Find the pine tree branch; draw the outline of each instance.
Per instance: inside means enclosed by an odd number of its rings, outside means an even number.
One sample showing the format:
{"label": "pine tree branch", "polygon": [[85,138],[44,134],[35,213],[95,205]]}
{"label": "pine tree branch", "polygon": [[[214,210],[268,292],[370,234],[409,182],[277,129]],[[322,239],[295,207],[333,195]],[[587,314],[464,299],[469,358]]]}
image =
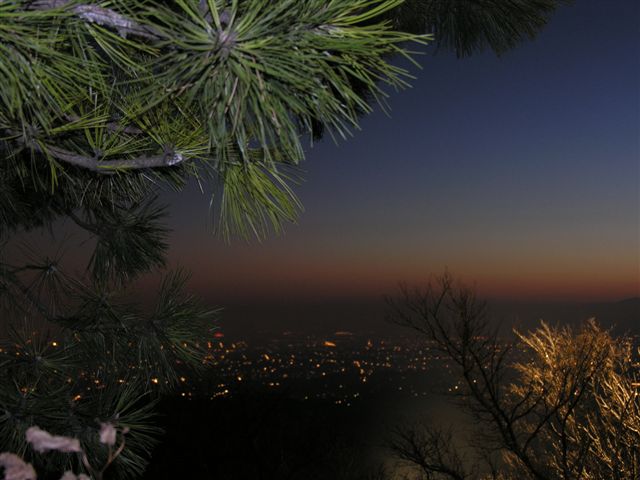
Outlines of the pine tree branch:
{"label": "pine tree branch", "polygon": [[[70,9],[77,17],[89,23],[94,23],[115,29],[123,38],[129,35],[141,37],[153,40],[157,40],[161,38],[152,28],[142,25],[131,19],[110,9],[95,5],[83,4],[77,4]],[[63,8],[71,4],[71,0],[36,0],[30,4],[30,9],[34,10],[43,11]]]}
{"label": "pine tree branch", "polygon": [[[123,133],[132,135],[136,135],[144,133],[144,131],[137,127],[123,125],[116,121],[111,121],[106,124],[106,128],[111,132]],[[80,117],[76,115],[66,115],[65,119],[71,122],[75,122],[82,121]]]}
{"label": "pine tree branch", "polygon": [[67,163],[99,173],[111,173],[115,170],[135,170],[175,166],[187,160],[179,153],[168,150],[159,155],[143,155],[128,159],[103,160],[78,154],[59,147],[48,145],[43,145],[33,142],[29,142],[30,146],[44,154],[50,156]]}
{"label": "pine tree branch", "polygon": [[[48,320],[52,320],[53,318],[52,314],[46,306],[40,302],[40,300],[33,296],[28,287],[23,284],[15,275],[8,276],[10,277],[5,277],[6,281],[10,282],[14,287],[18,289],[19,293],[23,296],[27,303],[32,305],[44,318]],[[26,314],[29,311],[23,307],[16,302],[16,306],[17,304]]]}
{"label": "pine tree branch", "polygon": [[105,174],[110,174],[117,170],[136,170],[176,166],[187,160],[183,155],[167,147],[162,154],[154,155],[141,155],[137,157],[111,160],[102,160],[96,157],[91,157],[73,152],[60,147],[40,142],[34,139],[25,138],[25,136],[13,130],[5,130],[9,135],[15,137],[15,141],[24,145],[38,152],[69,164],[95,172]]}
{"label": "pine tree branch", "polygon": [[97,228],[90,224],[86,222],[79,217],[72,211],[71,210],[68,214],[69,218],[77,225],[81,228],[89,232],[97,235],[99,233]]}

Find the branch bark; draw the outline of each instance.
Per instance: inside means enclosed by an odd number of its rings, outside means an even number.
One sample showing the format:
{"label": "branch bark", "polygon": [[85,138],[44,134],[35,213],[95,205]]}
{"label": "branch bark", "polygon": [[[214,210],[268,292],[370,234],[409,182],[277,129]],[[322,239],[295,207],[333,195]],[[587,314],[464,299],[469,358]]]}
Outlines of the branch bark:
{"label": "branch bark", "polygon": [[[142,25],[135,21],[111,9],[89,4],[75,4],[69,9],[79,18],[89,23],[94,23],[115,29],[123,37],[132,36],[136,36],[153,40],[158,40],[161,38],[155,30],[149,27]],[[64,8],[73,4],[70,0],[37,0],[30,3],[29,8],[33,10],[43,11]]]}
{"label": "branch bark", "polygon": [[5,130],[9,136],[14,137],[13,140],[44,155],[66,163],[98,173],[105,174],[111,174],[118,170],[136,170],[177,166],[187,160],[183,155],[170,149],[166,149],[162,154],[154,155],[142,155],[135,157],[109,160],[105,160],[95,157],[91,157],[73,152],[63,148],[41,142],[34,139],[27,138],[21,133],[11,130]]}
{"label": "branch bark", "polygon": [[34,142],[29,142],[29,146],[42,153],[64,162],[99,173],[105,174],[110,174],[117,170],[135,170],[166,167],[176,166],[187,160],[179,153],[171,151],[166,151],[159,155],[143,155],[128,159],[101,160],[93,157],[84,156],[52,145],[41,144]]}

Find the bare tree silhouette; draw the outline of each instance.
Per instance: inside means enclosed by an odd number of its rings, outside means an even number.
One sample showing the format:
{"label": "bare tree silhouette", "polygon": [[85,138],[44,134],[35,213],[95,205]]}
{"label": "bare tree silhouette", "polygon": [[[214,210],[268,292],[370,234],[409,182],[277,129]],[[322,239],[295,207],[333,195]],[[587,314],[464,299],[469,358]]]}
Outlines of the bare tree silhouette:
{"label": "bare tree silhouette", "polygon": [[397,458],[412,466],[427,479],[524,479],[547,480],[636,479],[640,474],[640,399],[631,338],[615,338],[590,318],[577,332],[568,327],[556,328],[543,323],[534,331],[525,334],[517,332],[514,342],[503,340],[490,322],[485,303],[479,300],[471,289],[456,285],[451,276],[446,274],[423,290],[403,288],[399,299],[391,301],[390,320],[419,332],[438,350],[455,364],[462,387],[455,392],[456,398],[469,414],[477,428],[472,448],[476,458],[465,458],[454,444],[452,432],[429,426],[396,429],[389,446]]}

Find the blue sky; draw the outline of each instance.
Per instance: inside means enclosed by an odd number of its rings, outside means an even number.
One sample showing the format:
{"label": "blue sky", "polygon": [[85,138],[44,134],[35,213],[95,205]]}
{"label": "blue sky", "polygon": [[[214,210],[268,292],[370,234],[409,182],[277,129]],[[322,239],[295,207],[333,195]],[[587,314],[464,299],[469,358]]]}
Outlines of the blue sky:
{"label": "blue sky", "polygon": [[639,233],[640,36],[639,32],[640,4],[632,0],[577,0],[573,6],[562,7],[539,36],[499,58],[489,52],[458,61],[453,54],[424,55],[413,88],[390,96],[391,118],[378,111],[362,119],[361,128],[350,140],[335,145],[328,137],[308,150],[304,183],[296,190],[306,208],[297,225],[288,225],[285,234],[259,243],[233,242],[229,247],[211,235],[207,198],[192,188],[180,194],[165,194],[162,199],[172,205],[172,262],[192,270],[195,290],[215,300],[266,298],[346,298],[386,294],[400,281],[416,283],[447,268],[469,283],[475,283],[482,294],[494,298],[608,300],[638,295],[640,282]]}

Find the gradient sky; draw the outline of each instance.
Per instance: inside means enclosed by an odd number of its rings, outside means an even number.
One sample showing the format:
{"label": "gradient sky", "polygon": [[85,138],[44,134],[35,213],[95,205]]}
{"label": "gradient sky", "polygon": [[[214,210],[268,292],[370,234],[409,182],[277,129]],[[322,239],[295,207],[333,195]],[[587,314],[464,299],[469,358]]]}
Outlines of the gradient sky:
{"label": "gradient sky", "polygon": [[640,2],[633,0],[577,0],[573,6],[563,7],[535,40],[524,44],[500,58],[488,53],[458,61],[452,54],[424,55],[413,88],[391,96],[391,119],[379,111],[362,119],[362,129],[350,140],[336,145],[328,138],[309,149],[304,183],[296,190],[306,208],[297,225],[287,225],[286,234],[251,244],[238,240],[228,246],[211,234],[207,198],[192,188],[180,194],[164,194],[162,200],[172,205],[171,261],[193,271],[192,288],[214,302],[266,299],[289,300],[370,297],[392,292],[399,281],[418,283],[447,268],[492,299],[611,301],[640,294],[639,211],[640,61]]}

